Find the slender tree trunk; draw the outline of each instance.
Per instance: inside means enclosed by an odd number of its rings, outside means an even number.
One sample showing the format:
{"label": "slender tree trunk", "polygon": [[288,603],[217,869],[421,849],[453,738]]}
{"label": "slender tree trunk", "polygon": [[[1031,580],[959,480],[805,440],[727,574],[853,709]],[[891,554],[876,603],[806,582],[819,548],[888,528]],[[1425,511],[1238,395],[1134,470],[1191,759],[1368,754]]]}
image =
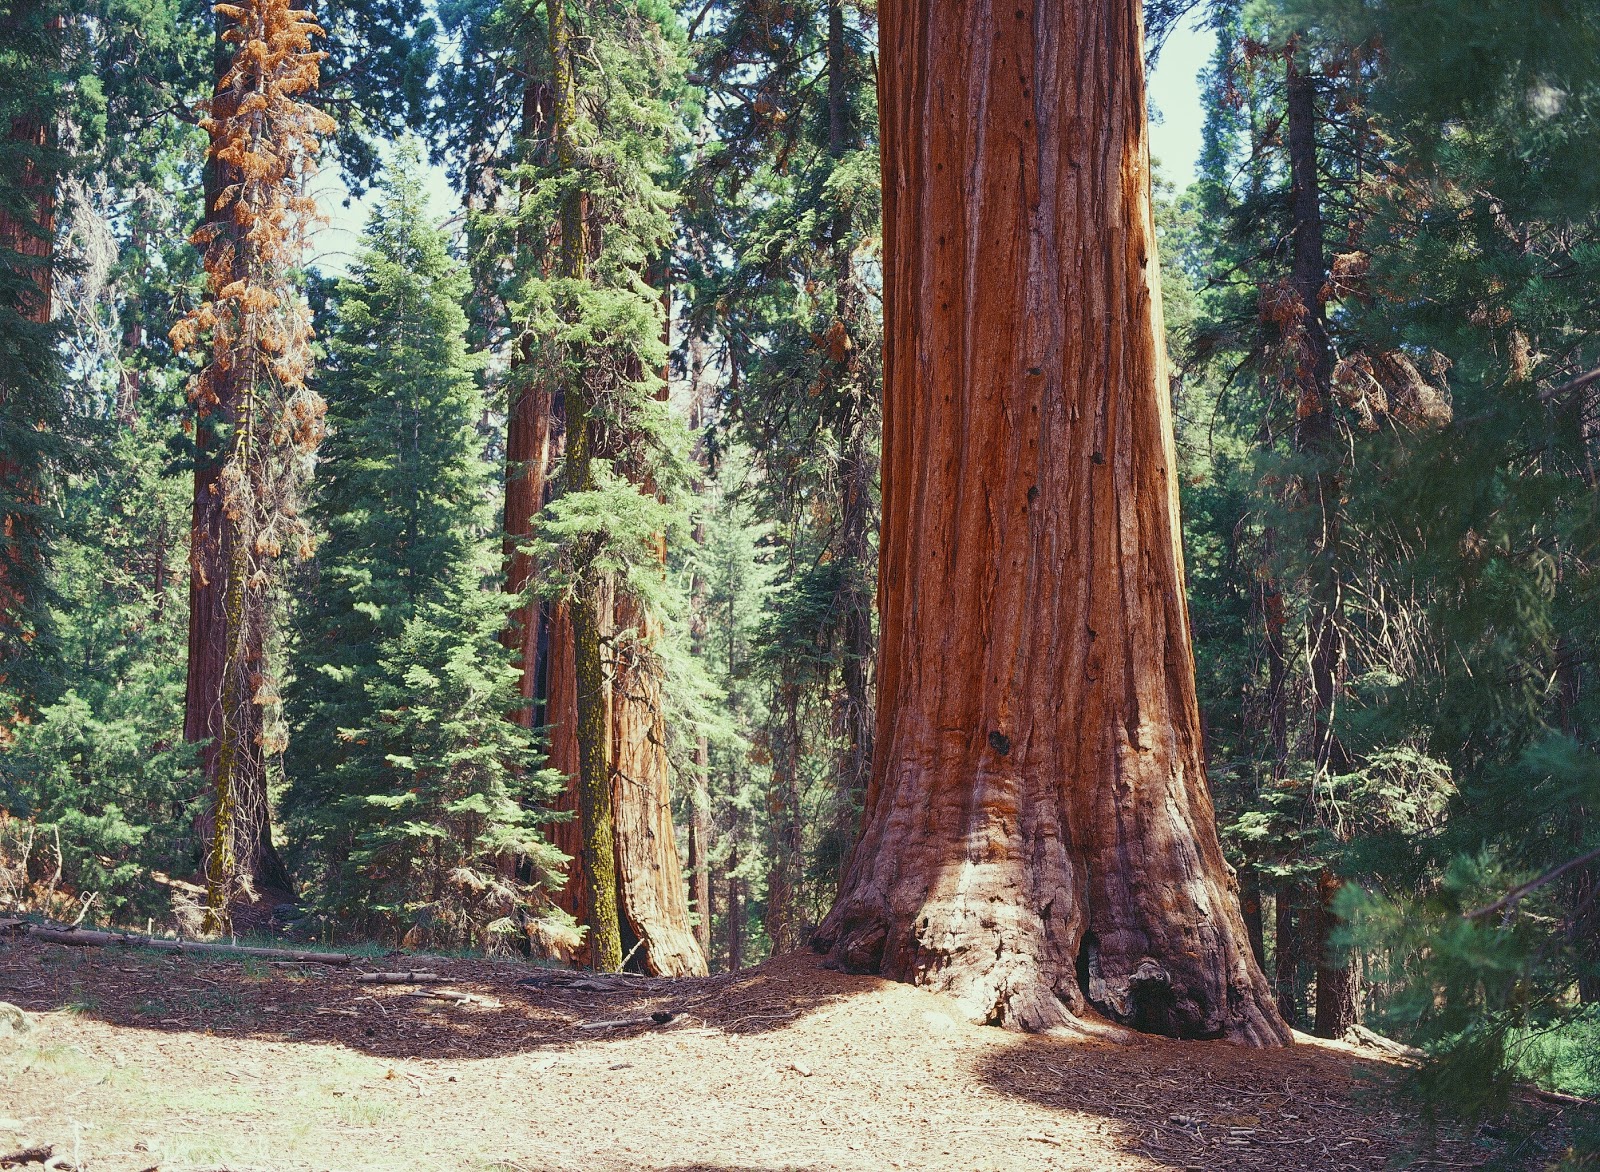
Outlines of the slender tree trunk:
{"label": "slender tree trunk", "polygon": [[711,835],[710,799],[706,779],[709,766],[709,750],[706,738],[700,737],[695,748],[691,816],[688,841],[688,863],[690,870],[690,908],[696,916],[694,932],[704,958],[709,963],[712,957],[711,927],[714,913],[710,863]]}
{"label": "slender tree trunk", "polygon": [[736,874],[739,861],[735,829],[735,843],[730,851],[727,876],[726,911],[725,909],[728,955],[728,972],[738,972],[743,966],[743,924],[744,910],[742,902],[742,881]]}
{"label": "slender tree trunk", "polygon": [[[202,769],[213,800],[199,821],[208,875],[218,860],[218,826],[239,813],[226,795],[227,777],[246,771],[258,776],[265,770],[261,755],[261,708],[252,701],[233,706],[229,738],[236,742],[230,762],[220,757],[224,728],[224,679],[229,637],[225,600],[229,565],[233,560],[232,542],[222,505],[222,459],[216,426],[219,420],[232,424],[238,412],[239,380],[218,378],[214,386],[218,402],[200,405],[196,421],[196,454],[190,540],[190,604],[184,733],[187,743],[206,742],[201,754]],[[253,857],[233,861],[257,897],[252,903],[237,905],[228,912],[236,929],[269,923],[274,905],[294,899],[294,883],[273,842],[270,818],[265,810],[251,810]],[[222,207],[223,191],[239,181],[236,170],[212,156],[204,171],[204,210],[206,222],[232,231],[231,218]],[[218,13],[213,53],[215,79],[220,81],[228,69],[232,48],[220,38],[229,18]],[[239,657],[242,663],[259,664],[264,656],[259,637],[262,624],[251,624]]]}
{"label": "slender tree trunk", "polygon": [[[845,578],[839,603],[842,639],[840,731],[845,745],[838,773],[840,826],[836,835],[841,851],[838,878],[842,878],[869,778],[873,743],[870,667],[873,652],[870,575],[871,564],[872,486],[875,470],[869,430],[872,405],[859,360],[860,349],[850,330],[861,309],[853,268],[851,223],[845,207],[836,208],[831,227],[837,321],[846,328],[837,366],[851,404],[838,478],[842,495],[840,553]],[[861,144],[850,119],[848,84],[851,64],[843,0],[828,0],[828,143],[830,156],[837,161]]]}
{"label": "slender tree trunk", "polygon": [[1333,903],[1341,888],[1340,881],[1325,867],[1318,876],[1317,889],[1318,899],[1315,920],[1319,952],[1316,973],[1315,1030],[1319,1037],[1340,1038],[1356,1023],[1356,972],[1352,958],[1347,951],[1335,949],[1331,938],[1341,922],[1334,911]]}
{"label": "slender tree trunk", "polygon": [[[501,641],[512,652],[520,672],[520,693],[525,703],[514,716],[525,727],[534,727],[542,666],[540,662],[543,610],[531,591],[538,567],[525,547],[532,536],[535,519],[544,506],[552,452],[554,403],[549,382],[539,376],[529,344],[518,349],[510,366],[510,399],[507,421],[503,552],[506,592],[520,600],[510,613]],[[551,86],[534,76],[531,64],[527,66],[529,77],[523,92],[522,136],[528,150],[541,140],[551,119]]]}
{"label": "slender tree trunk", "polygon": [[1240,876],[1241,889],[1240,894],[1241,912],[1245,925],[1253,956],[1258,967],[1264,969],[1266,964],[1264,920],[1259,872],[1253,864],[1246,864]]}
{"label": "slender tree trunk", "polygon": [[1137,0],[1034,0],[1002,13],[974,0],[889,0],[881,8],[886,347],[877,747],[861,836],[836,905],[816,938],[846,967],[919,983],[952,994],[975,1019],[1031,1030],[1072,1026],[1094,1011],[1148,1031],[1273,1046],[1291,1040],[1251,952],[1206,790],[1177,517],[1175,469],[1151,203],[1140,12]]}
{"label": "slender tree trunk", "polygon": [[1299,1010],[1301,944],[1299,918],[1297,911],[1299,891],[1296,883],[1285,881],[1279,883],[1275,895],[1274,926],[1274,963],[1276,1003],[1282,1019],[1293,1027],[1301,1021]]}
{"label": "slender tree trunk", "polygon": [[799,686],[787,679],[780,684],[771,732],[773,768],[768,797],[768,848],[767,897],[764,923],[773,955],[791,951],[804,943],[798,905],[802,870],[803,828],[799,771],[801,745],[798,716]]}
{"label": "slender tree trunk", "polygon": [[[694,931],[703,956],[709,965],[713,956],[711,934],[713,915],[710,862],[712,825],[709,789],[710,752],[708,740],[704,735],[697,737],[692,764],[690,817],[687,849],[690,874],[690,907],[697,918]],[[693,654],[704,655],[707,624],[705,613],[707,585],[699,571],[698,563],[691,580],[690,601],[690,635]],[[690,427],[699,450],[698,434],[702,427],[701,381],[704,363],[699,342],[691,341]],[[705,542],[704,522],[697,518],[692,535],[696,547],[703,549]],[[705,485],[697,478],[693,486],[697,500],[701,495]],[[695,456],[697,468],[704,455],[697,449]]]}
{"label": "slender tree trunk", "polygon": [[[1296,375],[1299,387],[1295,441],[1297,449],[1314,460],[1317,473],[1306,481],[1307,505],[1319,522],[1312,540],[1308,658],[1312,677],[1314,760],[1317,775],[1344,770],[1348,764],[1334,727],[1339,672],[1344,655],[1338,616],[1340,585],[1338,565],[1338,487],[1331,396],[1333,356],[1327,330],[1323,290],[1327,280],[1316,144],[1316,95],[1314,79],[1299,65],[1293,43],[1286,53],[1286,114],[1293,222],[1293,262],[1291,279],[1301,313],[1296,326]],[[1318,881],[1315,1032],[1322,1037],[1341,1037],[1354,1022],[1354,990],[1347,956],[1337,955],[1330,938],[1339,921],[1331,906],[1340,885],[1328,871]]]}

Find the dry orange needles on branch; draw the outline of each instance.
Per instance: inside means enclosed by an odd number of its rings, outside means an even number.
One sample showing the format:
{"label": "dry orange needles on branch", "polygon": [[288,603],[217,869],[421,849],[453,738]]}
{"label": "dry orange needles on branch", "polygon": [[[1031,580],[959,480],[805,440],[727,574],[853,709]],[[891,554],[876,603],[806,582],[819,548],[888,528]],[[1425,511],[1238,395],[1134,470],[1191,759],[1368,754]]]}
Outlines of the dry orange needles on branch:
{"label": "dry orange needles on branch", "polygon": [[248,867],[241,867],[266,819],[263,758],[274,746],[263,713],[277,698],[265,655],[272,565],[286,549],[308,556],[312,533],[300,515],[296,493],[324,430],[325,404],[309,387],[311,319],[292,278],[317,212],[307,190],[322,136],[335,129],[333,120],[302,99],[317,89],[323,53],[313,45],[324,32],[307,12],[283,0],[245,0],[214,6],[225,22],[220,39],[234,49],[229,67],[219,80],[202,124],[210,136],[211,200],[206,221],[190,238],[203,251],[207,285],[205,300],[170,332],[177,350],[207,346],[208,358],[189,391],[199,416],[227,436],[219,482],[224,526],[220,561],[224,568],[224,668],[216,701],[221,720],[212,775],[214,827],[207,865],[209,922],[223,928],[236,895],[249,893]]}

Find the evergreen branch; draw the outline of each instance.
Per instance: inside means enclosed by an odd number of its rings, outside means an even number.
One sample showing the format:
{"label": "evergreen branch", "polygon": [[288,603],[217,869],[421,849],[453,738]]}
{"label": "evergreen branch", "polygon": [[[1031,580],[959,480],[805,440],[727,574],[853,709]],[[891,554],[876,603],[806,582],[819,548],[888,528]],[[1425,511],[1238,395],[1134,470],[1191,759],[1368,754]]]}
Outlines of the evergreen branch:
{"label": "evergreen branch", "polygon": [[1464,919],[1478,919],[1504,909],[1509,910],[1529,894],[1553,881],[1573,869],[1600,858],[1600,848],[1596,848],[1548,871],[1536,878],[1513,889],[1492,903],[1462,914]]}
{"label": "evergreen branch", "polygon": [[1600,367],[1596,367],[1583,374],[1554,387],[1541,392],[1539,398],[1542,403],[1550,403],[1563,398],[1568,395],[1600,381]]}

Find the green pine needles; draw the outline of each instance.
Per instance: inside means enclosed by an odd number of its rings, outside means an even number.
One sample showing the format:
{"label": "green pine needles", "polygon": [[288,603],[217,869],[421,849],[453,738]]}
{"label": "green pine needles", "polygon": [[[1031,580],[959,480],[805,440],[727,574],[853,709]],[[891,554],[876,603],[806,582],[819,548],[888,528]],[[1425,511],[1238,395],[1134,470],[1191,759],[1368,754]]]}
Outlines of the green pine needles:
{"label": "green pine needles", "polygon": [[295,678],[287,694],[294,730],[284,764],[291,782],[285,805],[297,850],[330,908],[363,928],[397,935],[420,925],[421,941],[438,946],[488,946],[491,929],[546,910],[540,887],[552,880],[563,860],[531,827],[550,782],[537,769],[537,744],[508,717],[519,704],[515,671],[496,637],[505,620],[506,597],[493,588],[498,555],[493,509],[494,479],[479,426],[485,412],[474,359],[464,346],[466,273],[450,256],[444,234],[429,223],[415,146],[407,146],[380,185],[381,196],[351,276],[337,285],[329,367],[320,387],[328,403],[329,436],[320,461],[313,513],[325,530],[296,643]]}

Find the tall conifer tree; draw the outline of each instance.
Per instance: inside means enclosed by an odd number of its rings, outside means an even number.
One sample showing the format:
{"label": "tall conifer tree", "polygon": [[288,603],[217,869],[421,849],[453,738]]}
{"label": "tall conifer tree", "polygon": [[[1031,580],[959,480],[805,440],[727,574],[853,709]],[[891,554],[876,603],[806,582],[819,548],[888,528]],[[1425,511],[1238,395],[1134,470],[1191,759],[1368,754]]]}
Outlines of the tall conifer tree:
{"label": "tall conifer tree", "polygon": [[57,121],[63,113],[64,8],[56,3],[11,2],[0,5],[0,685],[15,675],[28,645],[37,637],[43,617],[46,558],[54,525],[43,500],[50,463],[66,453],[60,362],[51,321],[57,190],[63,160],[56,141]]}
{"label": "tall conifer tree", "polygon": [[492,588],[493,478],[479,428],[485,406],[465,343],[467,274],[449,255],[445,235],[430,225],[416,149],[406,146],[396,167],[384,177],[358,262],[336,289],[329,370],[320,385],[330,406],[313,512],[326,531],[297,631],[296,677],[288,696],[293,725],[285,766],[292,782],[285,804],[297,844],[327,904],[355,921],[393,932],[425,918],[435,940],[479,944],[484,926],[534,901],[527,884],[499,876],[498,859],[519,860],[530,879],[550,880],[557,862],[553,850],[528,829],[533,807],[544,797],[530,733],[504,716],[518,704],[509,656],[496,641],[507,600]]}
{"label": "tall conifer tree", "polygon": [[212,524],[195,528],[192,564],[197,575],[220,570],[220,653],[215,694],[205,696],[215,743],[206,760],[212,796],[206,867],[208,926],[217,931],[230,923],[234,904],[259,901],[260,860],[271,837],[265,761],[277,746],[268,733],[267,710],[278,703],[267,654],[277,560],[285,553],[305,558],[311,551],[310,533],[298,510],[297,487],[322,435],[323,401],[305,385],[310,371],[310,315],[292,279],[316,205],[304,192],[321,139],[335,124],[302,99],[317,88],[321,55],[312,46],[321,29],[286,0],[246,0],[218,8],[231,58],[218,81],[207,116],[213,184],[211,215],[193,238],[205,253],[207,299],[171,332],[179,349],[206,344],[208,361],[195,380],[192,396],[208,426],[224,430],[224,455],[216,470]]}

